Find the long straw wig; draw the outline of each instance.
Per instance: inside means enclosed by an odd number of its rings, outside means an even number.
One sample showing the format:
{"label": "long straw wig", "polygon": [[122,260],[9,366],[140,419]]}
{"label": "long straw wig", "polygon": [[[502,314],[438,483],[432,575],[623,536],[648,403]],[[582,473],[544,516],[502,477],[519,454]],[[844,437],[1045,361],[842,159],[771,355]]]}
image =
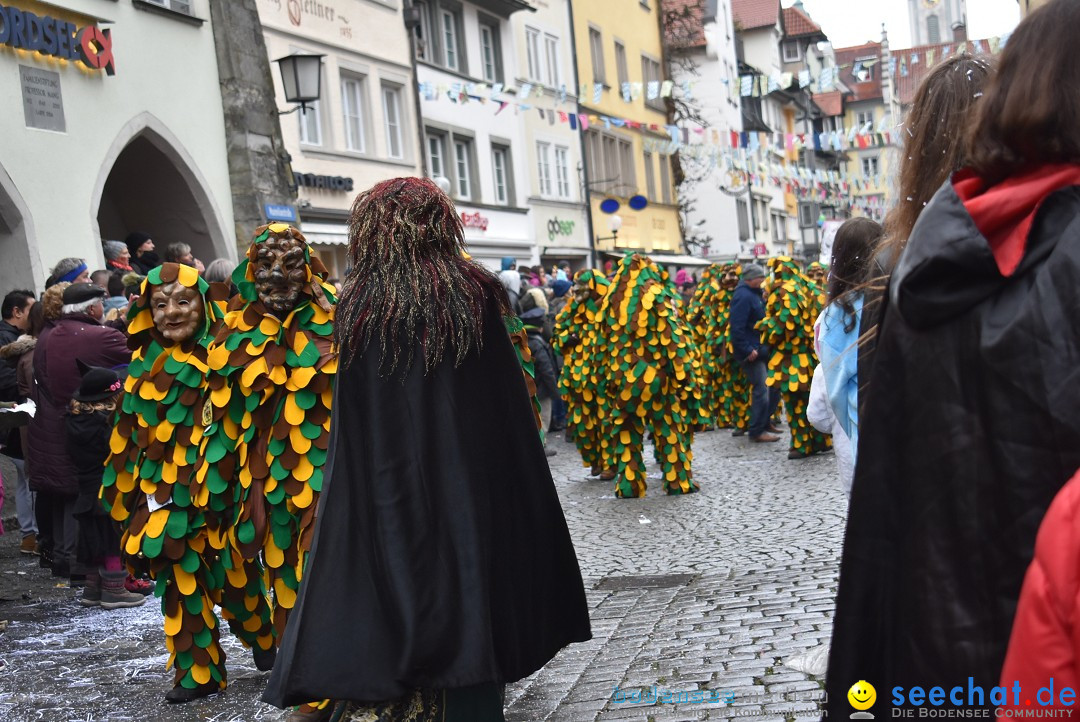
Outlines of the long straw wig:
{"label": "long straw wig", "polygon": [[457,367],[473,347],[480,347],[486,299],[493,295],[505,315],[509,304],[497,276],[465,257],[462,225],[451,200],[429,179],[410,177],[387,180],[358,195],[353,205],[349,225],[348,261],[351,271],[345,281],[337,308],[336,339],[342,363],[348,367],[355,354],[365,352],[376,338],[379,345],[381,375],[410,369],[419,343],[427,373],[450,353]]}

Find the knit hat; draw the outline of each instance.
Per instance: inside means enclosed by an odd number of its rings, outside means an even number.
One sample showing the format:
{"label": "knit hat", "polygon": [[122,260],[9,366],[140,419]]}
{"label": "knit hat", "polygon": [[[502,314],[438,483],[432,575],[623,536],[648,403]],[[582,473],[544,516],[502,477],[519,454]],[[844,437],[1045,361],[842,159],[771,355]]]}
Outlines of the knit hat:
{"label": "knit hat", "polygon": [[553,296],[557,298],[564,296],[570,289],[572,287],[572,283],[568,280],[557,280],[552,284]]}
{"label": "knit hat", "polygon": [[511,270],[516,264],[516,258],[507,256],[509,257],[502,257],[501,262],[501,271]]}
{"label": "knit hat", "polygon": [[148,240],[152,238],[149,234],[139,231],[133,231],[127,235],[124,242],[128,249],[131,256],[135,257],[139,248]]}
{"label": "knit hat", "polygon": [[115,370],[102,367],[91,367],[76,358],[77,366],[82,376],[79,387],[71,397],[77,401],[82,402],[91,402],[102,401],[112,397],[123,389],[123,380],[125,376]]}
{"label": "knit hat", "polygon": [[102,242],[104,255],[107,260],[118,260],[127,248],[126,244],[122,242],[114,240],[106,240]]}
{"label": "knit hat", "polygon": [[759,278],[764,278],[766,274],[765,270],[760,264],[748,264],[743,268],[742,275],[742,279],[747,281]]}

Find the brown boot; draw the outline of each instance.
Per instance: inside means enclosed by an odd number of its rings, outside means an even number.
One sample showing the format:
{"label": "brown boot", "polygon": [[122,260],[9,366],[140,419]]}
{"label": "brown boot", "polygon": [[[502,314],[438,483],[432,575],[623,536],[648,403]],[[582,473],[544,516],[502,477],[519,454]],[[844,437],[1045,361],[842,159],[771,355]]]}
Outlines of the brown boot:
{"label": "brown boot", "polygon": [[114,609],[140,606],[145,603],[146,597],[137,593],[129,592],[125,587],[124,583],[127,577],[127,572],[123,570],[117,571],[108,571],[99,569],[101,592],[100,606],[105,609]]}
{"label": "brown boot", "polygon": [[763,433],[757,436],[753,436],[749,437],[750,442],[760,443],[775,442],[779,441],[780,437],[769,433]]}
{"label": "brown boot", "polygon": [[97,571],[89,571],[86,576],[86,583],[82,595],[79,600],[81,605],[87,607],[92,607],[99,606],[101,602],[101,594],[100,577]]}

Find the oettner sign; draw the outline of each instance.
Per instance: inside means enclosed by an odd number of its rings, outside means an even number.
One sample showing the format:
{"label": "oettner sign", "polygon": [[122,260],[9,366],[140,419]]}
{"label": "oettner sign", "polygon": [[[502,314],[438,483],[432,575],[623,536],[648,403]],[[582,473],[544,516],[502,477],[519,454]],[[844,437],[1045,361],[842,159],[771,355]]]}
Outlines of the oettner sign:
{"label": "oettner sign", "polygon": [[8,6],[0,5],[0,43],[13,47],[67,60],[78,60],[89,69],[103,70],[110,76],[115,75],[115,62],[113,57],[111,31],[92,25],[79,28],[73,23],[50,16],[39,16],[31,12]]}

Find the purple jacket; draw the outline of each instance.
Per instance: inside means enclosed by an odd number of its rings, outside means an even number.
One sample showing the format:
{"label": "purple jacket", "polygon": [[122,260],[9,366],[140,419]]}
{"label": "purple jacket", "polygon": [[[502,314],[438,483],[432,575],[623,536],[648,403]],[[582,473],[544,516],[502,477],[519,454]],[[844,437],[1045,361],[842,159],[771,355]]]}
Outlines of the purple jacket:
{"label": "purple jacket", "polygon": [[49,323],[41,333],[34,351],[33,364],[35,384],[32,395],[38,409],[29,426],[27,462],[31,489],[60,495],[75,496],[78,491],[78,482],[66,448],[66,433],[64,415],[73,394],[82,380],[76,364],[76,358],[89,366],[112,367],[128,364],[131,356],[123,333],[103,326],[89,315],[71,314]]}

